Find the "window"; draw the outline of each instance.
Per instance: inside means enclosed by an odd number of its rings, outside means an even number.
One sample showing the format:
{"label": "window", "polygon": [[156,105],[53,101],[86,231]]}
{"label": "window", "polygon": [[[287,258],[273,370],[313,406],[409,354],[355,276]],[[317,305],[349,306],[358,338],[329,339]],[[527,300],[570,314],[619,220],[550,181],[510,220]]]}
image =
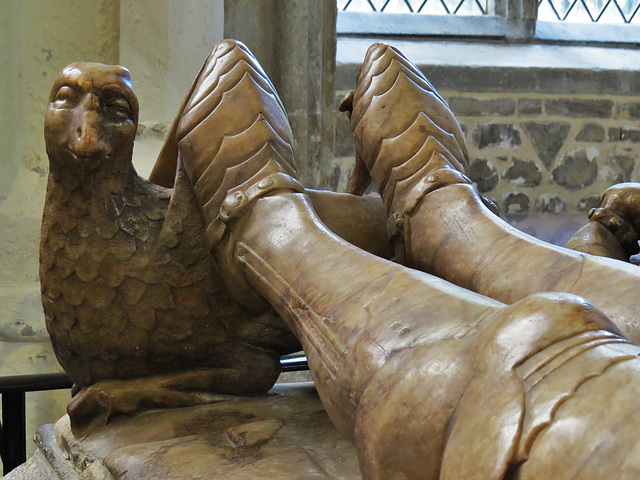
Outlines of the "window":
{"label": "window", "polygon": [[577,23],[622,24],[640,24],[640,14],[638,14],[638,7],[640,7],[640,0],[540,0],[538,8],[538,19],[542,21],[557,21]]}
{"label": "window", "polygon": [[467,39],[476,38],[522,42],[551,43],[628,44],[640,43],[640,0],[337,0],[338,14],[337,34],[345,36],[356,35],[442,37]]}
{"label": "window", "polygon": [[487,0],[338,0],[338,10],[346,12],[373,12],[411,14],[410,13],[444,15],[450,14],[467,15],[485,15],[487,12]]}

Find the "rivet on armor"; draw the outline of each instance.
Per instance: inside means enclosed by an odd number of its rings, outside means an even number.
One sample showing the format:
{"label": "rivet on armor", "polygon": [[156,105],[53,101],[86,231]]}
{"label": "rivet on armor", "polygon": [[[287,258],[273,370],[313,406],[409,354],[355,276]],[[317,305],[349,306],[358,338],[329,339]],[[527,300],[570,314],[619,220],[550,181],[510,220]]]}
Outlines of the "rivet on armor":
{"label": "rivet on armor", "polygon": [[220,216],[224,222],[225,221],[228,220],[231,216],[234,210],[242,206],[246,201],[246,197],[243,192],[234,192],[226,197],[221,206],[220,212]]}
{"label": "rivet on armor", "polygon": [[597,208],[593,213],[590,218],[591,219],[596,220],[600,220],[604,218],[605,214],[605,213],[604,209],[600,208]]}
{"label": "rivet on armor", "polygon": [[258,183],[258,187],[261,189],[266,189],[274,185],[275,184],[275,180],[274,178],[270,176],[263,179]]}
{"label": "rivet on armor", "polygon": [[609,228],[614,231],[618,231],[622,227],[622,223],[620,219],[615,217],[609,220]]}

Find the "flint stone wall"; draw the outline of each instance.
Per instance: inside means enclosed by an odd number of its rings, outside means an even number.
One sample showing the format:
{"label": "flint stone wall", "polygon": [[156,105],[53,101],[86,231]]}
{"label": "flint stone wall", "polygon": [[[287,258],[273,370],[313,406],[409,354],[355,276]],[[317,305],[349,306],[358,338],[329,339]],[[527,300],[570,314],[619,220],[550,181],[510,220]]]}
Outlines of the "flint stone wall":
{"label": "flint stone wall", "polygon": [[[601,193],[612,184],[640,180],[640,168],[635,161],[640,155],[640,77],[634,71],[592,70],[577,67],[559,68],[523,66],[519,68],[494,66],[421,63],[418,57],[418,65],[447,101],[461,124],[470,154],[470,175],[482,194],[496,201],[504,213],[553,213],[587,211],[598,203]],[[334,166],[334,189],[343,190],[353,162],[354,149],[351,129],[345,115],[336,110],[337,120]],[[338,41],[338,55],[336,104],[354,85],[355,73],[359,65],[355,54],[345,61],[345,48],[353,49],[353,41],[346,47],[344,41]],[[460,55],[475,47],[461,44],[457,46]],[[438,42],[425,42],[423,49],[438,48]],[[498,56],[495,60],[496,65],[505,62]]]}

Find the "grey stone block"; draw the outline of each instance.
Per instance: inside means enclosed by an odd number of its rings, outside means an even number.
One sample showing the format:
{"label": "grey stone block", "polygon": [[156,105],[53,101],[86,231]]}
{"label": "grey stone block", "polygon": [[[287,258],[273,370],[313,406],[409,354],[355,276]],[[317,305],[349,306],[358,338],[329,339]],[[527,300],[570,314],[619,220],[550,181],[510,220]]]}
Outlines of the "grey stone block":
{"label": "grey stone block", "polygon": [[630,141],[634,143],[640,143],[640,129],[635,127],[611,127],[608,131],[608,141]]}
{"label": "grey stone block", "polygon": [[628,119],[640,119],[640,102],[630,102],[628,103],[620,104],[615,108],[617,118]]}
{"label": "grey stone block", "polygon": [[26,462],[13,470],[3,477],[6,480],[78,480],[78,476],[72,477],[60,477],[40,451],[36,450],[33,456],[29,458]]}
{"label": "grey stone block", "polygon": [[586,70],[582,68],[499,67],[491,66],[451,66],[418,64],[435,87],[439,89],[463,92],[496,92],[501,93],[508,91],[525,93],[542,92],[553,94],[573,94],[577,91],[596,94],[637,95],[640,91],[640,76],[637,71],[607,70]]}
{"label": "grey stone block", "polygon": [[619,127],[611,127],[608,129],[607,136],[609,141],[616,141],[621,140],[622,129]]}
{"label": "grey stone block", "polygon": [[530,205],[530,200],[528,196],[521,192],[519,193],[510,193],[507,197],[504,202],[504,211],[509,214],[518,213],[524,213],[529,211]]}
{"label": "grey stone block", "polygon": [[510,183],[522,186],[536,186],[540,185],[542,176],[538,166],[531,160],[529,160],[514,158],[511,165],[503,177]]}
{"label": "grey stone block", "polygon": [[567,136],[570,128],[570,124],[566,122],[532,122],[523,123],[522,126],[526,134],[529,138],[537,154],[547,169],[551,167]]}
{"label": "grey stone block", "polygon": [[516,109],[516,102],[512,99],[490,99],[484,100],[466,97],[454,97],[449,99],[448,103],[455,115],[460,116],[488,116],[492,115],[507,116],[514,114]]}
{"label": "grey stone block", "polygon": [[500,146],[504,148],[514,148],[521,145],[521,139],[519,131],[515,128],[513,124],[493,123],[477,125],[473,133],[473,140],[476,146],[480,149],[491,146]]}
{"label": "grey stone block", "polygon": [[[571,68],[520,66],[499,66],[443,65],[442,62],[428,63],[412,57],[414,61],[434,86],[441,91],[472,92],[494,92],[499,93],[510,92],[523,93],[542,92],[550,94],[560,94],[573,95],[577,91],[584,93],[600,95],[638,95],[640,91],[640,73],[634,69],[624,70]],[[336,85],[339,90],[354,89],[357,71],[363,59],[353,61],[339,62],[337,68]]]}
{"label": "grey stone block", "polygon": [[592,123],[585,123],[576,138],[577,141],[594,142],[603,142],[605,137],[605,132],[604,127],[598,124]]}
{"label": "grey stone block", "polygon": [[594,158],[587,154],[586,150],[576,150],[564,156],[560,163],[552,172],[553,179],[559,184],[564,186],[569,189],[576,190],[592,184],[597,180],[598,168],[597,163]]}
{"label": "grey stone block", "polygon": [[621,139],[624,140],[629,140],[634,143],[640,142],[640,129],[636,128],[623,128],[622,131]]}
{"label": "grey stone block", "polygon": [[544,213],[549,213],[556,214],[567,211],[567,205],[565,201],[561,198],[557,196],[541,195],[537,202],[536,201],[538,209]]}
{"label": "grey stone block", "polygon": [[520,115],[532,116],[542,114],[542,100],[538,99],[519,99],[517,108]]}
{"label": "grey stone block", "polygon": [[576,118],[610,118],[612,114],[613,101],[609,100],[596,100],[574,99],[550,99],[545,102],[545,106],[546,112],[550,115],[555,115]]}
{"label": "grey stone block", "polygon": [[611,154],[608,159],[607,165],[608,169],[606,169],[605,178],[607,181],[613,184],[627,182],[631,181],[632,174],[635,164],[634,158],[626,155]]}
{"label": "grey stone block", "polygon": [[356,78],[358,71],[360,67],[360,64],[347,63],[338,65],[336,69],[336,90],[344,90],[346,91],[355,89],[356,85]]}
{"label": "grey stone block", "polygon": [[484,193],[490,191],[496,187],[500,180],[499,175],[493,164],[485,158],[475,158],[470,163],[469,170],[470,178],[476,185],[480,193]]}
{"label": "grey stone block", "polygon": [[593,208],[599,207],[600,203],[600,196],[596,195],[590,195],[583,198],[579,201],[577,206],[578,210],[583,212],[587,212]]}
{"label": "grey stone block", "polygon": [[334,163],[333,172],[333,178],[332,176],[330,187],[332,191],[338,191],[342,174],[342,170],[341,170],[340,166]]}
{"label": "grey stone block", "polygon": [[339,112],[336,117],[336,129],[334,149],[334,155],[337,157],[355,156],[355,148],[352,128],[349,120],[346,114]]}

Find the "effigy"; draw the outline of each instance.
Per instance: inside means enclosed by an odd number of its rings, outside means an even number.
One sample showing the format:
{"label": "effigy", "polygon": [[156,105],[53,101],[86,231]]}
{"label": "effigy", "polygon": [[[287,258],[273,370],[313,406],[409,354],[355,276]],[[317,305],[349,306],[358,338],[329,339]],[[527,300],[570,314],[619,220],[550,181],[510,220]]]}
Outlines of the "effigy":
{"label": "effigy", "polygon": [[[356,91],[343,102],[342,109],[350,111],[357,156],[364,167],[356,166],[355,173],[364,180],[354,180],[354,184],[365,184],[370,174],[379,190],[389,214],[388,230],[398,258],[409,266],[435,275],[465,288],[509,304],[537,292],[554,291],[573,293],[586,298],[607,315],[631,341],[640,342],[640,325],[637,320],[639,271],[632,266],[601,257],[587,256],[572,250],[551,245],[518,231],[496,216],[466,176],[467,154],[460,129],[444,101],[414,66],[392,47],[377,45],[370,47],[358,77]],[[614,210],[629,212],[638,196],[637,189],[633,200],[616,193],[623,187],[613,187],[605,196],[605,202],[618,205]],[[632,255],[634,242],[637,250],[637,236],[628,223],[617,217],[618,235]],[[605,212],[601,208],[591,213],[594,219]],[[407,110],[405,115],[399,115],[400,105]]]}
{"label": "effigy", "polygon": [[[496,479],[637,477],[640,470],[638,419],[640,359],[640,331],[634,312],[640,275],[632,266],[544,244],[502,224],[465,175],[468,161],[461,130],[445,102],[412,63],[390,46],[372,45],[358,75],[356,91],[342,103],[354,127],[358,162],[351,184],[359,192],[370,177],[378,187],[389,217],[386,226],[398,260],[413,268],[383,259],[384,241],[349,229],[345,218],[371,218],[369,232],[382,230],[377,207],[368,200],[308,191],[298,181],[286,113],[273,87],[256,60],[243,44],[228,40],[213,48],[185,100],[155,172],[175,171],[172,191],[138,178],[130,161],[138,109],[127,71],[121,67],[72,63],[54,83],[44,131],[52,167],[43,223],[41,274],[46,321],[58,359],[77,384],[67,419],[58,425],[58,442],[67,445],[84,437],[100,443],[100,430],[112,416],[154,408],[190,405],[191,411],[234,404],[234,396],[264,393],[276,382],[279,355],[304,347],[319,397],[339,436],[352,441],[362,479]],[[248,446],[268,444],[287,422],[261,417],[253,427],[217,426],[233,442]],[[294,465],[304,465],[309,478],[342,478],[288,449],[281,478],[301,478]],[[219,459],[232,455],[212,438],[187,440],[191,447]],[[127,479],[129,462],[104,459],[110,476]],[[210,465],[210,478],[242,478],[224,470],[222,459]],[[186,446],[166,440],[148,445],[151,450]],[[131,472],[145,479],[144,462]],[[325,227],[323,219],[347,240]]]}

